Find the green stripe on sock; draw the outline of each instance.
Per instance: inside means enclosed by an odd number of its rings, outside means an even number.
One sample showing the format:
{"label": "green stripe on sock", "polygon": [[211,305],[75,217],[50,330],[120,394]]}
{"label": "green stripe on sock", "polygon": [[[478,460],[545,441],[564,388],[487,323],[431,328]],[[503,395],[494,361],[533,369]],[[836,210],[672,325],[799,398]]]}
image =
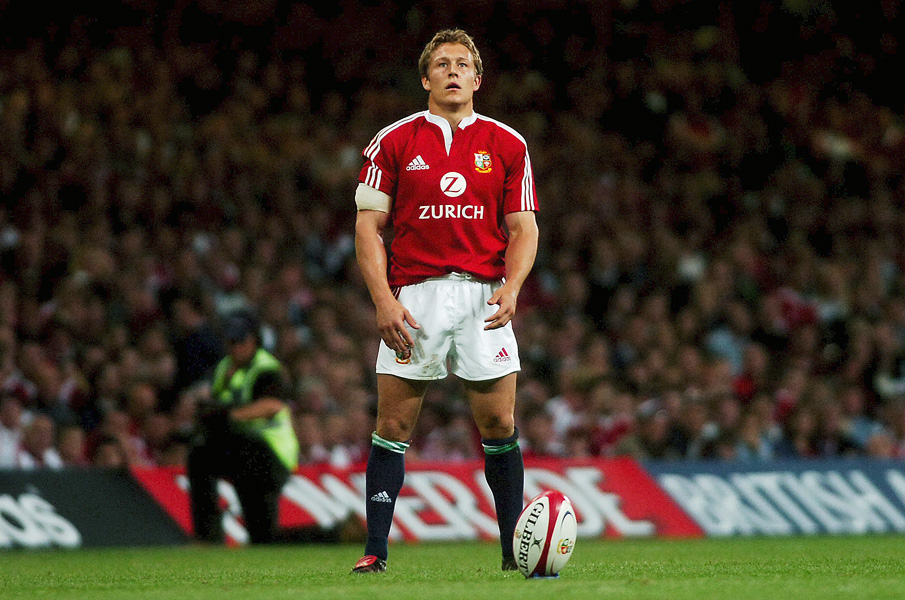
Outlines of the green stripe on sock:
{"label": "green stripe on sock", "polygon": [[407,442],[396,442],[384,439],[374,432],[372,434],[372,444],[390,451],[401,454],[404,454],[410,444]]}
{"label": "green stripe on sock", "polygon": [[492,455],[496,455],[503,454],[512,450],[513,450],[519,446],[518,440],[504,445],[488,445],[484,444],[483,446],[485,454]]}

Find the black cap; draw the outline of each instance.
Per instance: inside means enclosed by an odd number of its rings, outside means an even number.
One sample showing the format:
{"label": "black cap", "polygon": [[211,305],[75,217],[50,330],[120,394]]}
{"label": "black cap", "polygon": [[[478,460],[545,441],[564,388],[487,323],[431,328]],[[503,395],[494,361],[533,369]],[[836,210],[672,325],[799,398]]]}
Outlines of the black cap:
{"label": "black cap", "polygon": [[250,335],[257,334],[257,321],[253,315],[246,311],[238,311],[229,314],[225,319],[223,325],[223,333],[225,340],[229,343],[233,343],[243,341]]}

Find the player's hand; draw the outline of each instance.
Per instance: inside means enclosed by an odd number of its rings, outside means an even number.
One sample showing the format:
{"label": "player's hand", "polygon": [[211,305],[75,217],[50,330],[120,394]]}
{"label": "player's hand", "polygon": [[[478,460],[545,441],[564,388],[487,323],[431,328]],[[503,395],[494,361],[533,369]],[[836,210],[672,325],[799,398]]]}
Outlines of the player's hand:
{"label": "player's hand", "polygon": [[420,327],[411,314],[395,297],[392,301],[377,307],[377,324],[380,335],[385,344],[399,355],[406,358],[410,356],[411,350],[414,346],[414,340],[406,325],[414,329],[419,329]]}
{"label": "player's hand", "polygon": [[516,311],[517,301],[517,292],[509,288],[504,284],[493,293],[491,297],[487,302],[488,305],[498,305],[498,310],[492,315],[484,320],[486,324],[483,330],[490,330],[503,327],[510,322]]}

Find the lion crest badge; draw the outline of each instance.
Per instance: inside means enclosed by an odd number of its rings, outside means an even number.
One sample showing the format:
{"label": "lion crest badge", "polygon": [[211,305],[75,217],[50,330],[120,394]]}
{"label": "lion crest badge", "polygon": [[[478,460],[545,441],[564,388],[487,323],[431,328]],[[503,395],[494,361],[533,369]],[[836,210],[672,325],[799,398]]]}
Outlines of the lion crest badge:
{"label": "lion crest badge", "polygon": [[474,153],[475,159],[474,163],[476,171],[482,173],[489,173],[492,169],[492,163],[490,154],[486,151],[482,151]]}

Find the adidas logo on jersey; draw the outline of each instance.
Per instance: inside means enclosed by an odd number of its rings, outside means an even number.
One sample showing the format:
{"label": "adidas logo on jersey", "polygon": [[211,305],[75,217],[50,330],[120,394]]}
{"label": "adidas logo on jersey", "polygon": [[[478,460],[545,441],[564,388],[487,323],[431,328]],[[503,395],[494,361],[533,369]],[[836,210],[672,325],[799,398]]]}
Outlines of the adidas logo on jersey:
{"label": "adidas logo on jersey", "polygon": [[408,165],[406,168],[407,171],[420,170],[426,170],[430,168],[424,161],[420,155],[417,155]]}
{"label": "adidas logo on jersey", "polygon": [[392,500],[386,491],[381,491],[370,498],[371,501],[385,503],[392,503]]}
{"label": "adidas logo on jersey", "polygon": [[502,348],[498,354],[494,357],[493,362],[497,363],[510,361],[511,358],[505,348]]}

